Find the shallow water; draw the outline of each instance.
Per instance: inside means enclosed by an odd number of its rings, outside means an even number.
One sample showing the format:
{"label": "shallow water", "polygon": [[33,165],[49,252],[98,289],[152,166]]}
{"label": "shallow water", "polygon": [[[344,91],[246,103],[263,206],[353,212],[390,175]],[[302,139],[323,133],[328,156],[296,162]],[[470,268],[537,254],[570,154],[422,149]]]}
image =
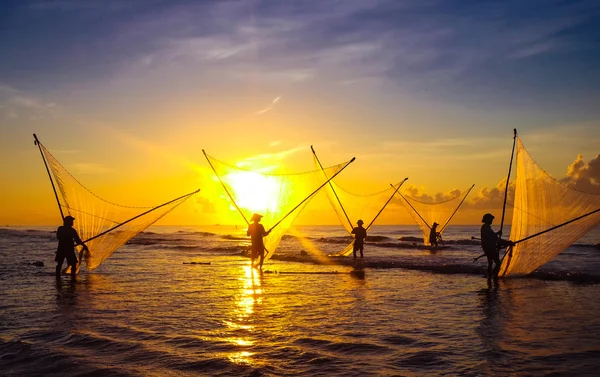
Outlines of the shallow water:
{"label": "shallow water", "polygon": [[[74,285],[65,276],[58,285],[53,277],[53,236],[49,230],[0,229],[0,353],[0,369],[3,375],[115,375],[132,376],[197,375],[274,375],[355,376],[460,374],[465,375],[595,375],[600,365],[600,285],[532,278],[502,280],[490,287],[482,276],[484,263],[470,263],[479,252],[477,245],[454,245],[433,255],[426,250],[367,244],[365,261],[380,263],[391,260],[423,266],[476,266],[476,273],[442,274],[402,268],[367,268],[364,280],[352,277],[348,266],[269,260],[262,275],[250,270],[248,259],[239,256],[243,230],[223,227],[204,229],[155,227],[121,249],[94,272],[83,271]],[[328,227],[298,228],[295,234],[308,237],[301,241],[287,236],[277,254],[297,256],[301,250],[324,254],[343,249],[344,231]],[[559,276],[566,271],[591,274],[600,264],[600,252],[592,248],[597,235],[591,234],[542,269],[548,274]],[[370,233],[382,235],[381,243],[395,243],[400,229],[396,227],[382,227]],[[444,238],[461,240],[477,234],[477,227],[459,227]],[[210,266],[182,264],[192,261],[211,262]],[[402,235],[419,235],[411,228],[401,229]],[[44,260],[44,268],[25,263]]]}

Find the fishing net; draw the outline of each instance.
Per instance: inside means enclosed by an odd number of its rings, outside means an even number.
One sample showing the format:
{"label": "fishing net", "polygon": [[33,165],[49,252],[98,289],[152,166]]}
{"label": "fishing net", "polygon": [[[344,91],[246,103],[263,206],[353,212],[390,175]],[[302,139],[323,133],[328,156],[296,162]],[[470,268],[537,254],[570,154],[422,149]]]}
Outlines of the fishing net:
{"label": "fishing net", "polygon": [[[67,171],[51,153],[38,140],[38,144],[50,171],[60,197],[59,202],[63,215],[69,215],[75,218],[74,227],[82,240],[88,246],[89,252],[83,253],[87,269],[92,270],[96,268],[119,248],[131,239],[178,206],[196,192],[191,193],[155,207],[133,207],[119,205],[100,198],[83,185]],[[77,250],[81,253],[81,246],[77,246]],[[70,273],[70,266],[64,271]]]}
{"label": "fishing net", "polygon": [[[521,140],[517,136],[516,143],[516,180],[514,207],[511,228],[510,239],[518,243],[507,252],[500,270],[502,276],[529,274],[550,260],[586,233],[600,224],[600,195],[586,193],[572,189],[555,180],[537,165],[522,144]],[[586,216],[558,228],[536,236],[536,234],[578,218],[585,215]]]}
{"label": "fishing net", "polygon": [[422,231],[425,246],[432,246],[429,239],[432,226],[434,222],[440,225],[435,229],[441,236],[455,214],[458,210],[474,186],[474,185],[467,190],[448,199],[441,198],[439,194],[438,197],[426,197],[419,199],[412,197],[406,193],[402,194],[399,193],[403,205]]}
{"label": "fishing net", "polygon": [[[357,223],[359,219],[363,220],[365,229],[368,231],[402,185],[406,179],[401,182],[388,188],[378,192],[369,194],[362,194],[354,193],[337,184],[334,180],[330,180],[324,189],[331,204],[340,222],[346,231],[350,234]],[[352,242],[342,250],[332,255],[336,256],[347,256],[352,253],[354,241]],[[313,156],[316,167],[322,170],[322,166],[313,148]],[[323,170],[324,178],[328,177],[327,172]]]}
{"label": "fishing net", "polygon": [[303,209],[326,183],[329,177],[333,178],[354,160],[325,168],[326,176],[319,170],[296,173],[290,173],[282,171],[280,166],[272,166],[254,170],[249,170],[220,161],[204,152],[208,161],[225,190],[225,196],[231,201],[231,205],[238,211],[248,225],[253,214],[257,213],[263,216],[261,222],[270,234],[263,238],[265,249],[265,261],[271,257],[279,244],[283,236]]}

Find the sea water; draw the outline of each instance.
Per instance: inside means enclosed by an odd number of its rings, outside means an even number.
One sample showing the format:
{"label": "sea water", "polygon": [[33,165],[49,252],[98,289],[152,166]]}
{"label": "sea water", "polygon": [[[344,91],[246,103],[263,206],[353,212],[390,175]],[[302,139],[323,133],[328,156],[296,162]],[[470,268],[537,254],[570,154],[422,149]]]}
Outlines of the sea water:
{"label": "sea water", "polygon": [[[342,228],[331,226],[293,228],[284,238],[273,259],[265,262],[263,275],[250,268],[250,261],[240,253],[249,244],[243,227],[214,226],[210,227],[153,227],[132,240],[94,271],[82,270],[73,284],[67,276],[56,282],[53,261],[56,245],[54,228],[0,228],[0,375],[14,376],[43,375],[72,376],[88,375],[143,376],[216,375],[254,376],[301,375],[319,376],[464,375],[597,375],[600,365],[600,251],[594,245],[600,242],[600,230],[593,231],[527,278],[503,279],[489,285],[484,275],[486,258],[472,262],[482,250],[470,236],[478,236],[478,226],[449,227],[444,234],[444,247],[434,252],[419,246],[420,230],[410,226],[382,226],[371,228],[364,256],[365,276],[361,279],[350,275],[352,258],[331,258],[326,255],[342,250],[351,240]],[[43,267],[30,264],[37,261],[45,262]]]}

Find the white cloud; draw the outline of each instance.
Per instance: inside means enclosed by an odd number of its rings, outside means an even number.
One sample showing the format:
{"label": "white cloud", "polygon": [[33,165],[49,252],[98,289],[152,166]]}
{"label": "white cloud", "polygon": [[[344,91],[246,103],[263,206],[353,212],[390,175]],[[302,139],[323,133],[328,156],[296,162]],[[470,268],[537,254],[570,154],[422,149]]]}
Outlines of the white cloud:
{"label": "white cloud", "polygon": [[255,115],[261,115],[273,109],[276,103],[280,100],[281,96],[278,96],[271,101],[271,103],[262,109],[256,112],[255,111]]}

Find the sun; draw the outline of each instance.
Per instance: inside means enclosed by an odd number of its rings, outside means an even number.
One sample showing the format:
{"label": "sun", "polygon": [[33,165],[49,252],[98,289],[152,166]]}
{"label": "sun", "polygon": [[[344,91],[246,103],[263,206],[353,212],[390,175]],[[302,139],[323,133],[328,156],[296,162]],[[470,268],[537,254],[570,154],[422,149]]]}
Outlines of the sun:
{"label": "sun", "polygon": [[231,194],[235,197],[236,204],[241,208],[254,212],[264,214],[268,212],[276,212],[279,206],[280,192],[280,182],[273,176],[266,176],[258,173],[247,171],[240,171],[230,173],[224,176],[223,180],[229,184],[233,191]]}

